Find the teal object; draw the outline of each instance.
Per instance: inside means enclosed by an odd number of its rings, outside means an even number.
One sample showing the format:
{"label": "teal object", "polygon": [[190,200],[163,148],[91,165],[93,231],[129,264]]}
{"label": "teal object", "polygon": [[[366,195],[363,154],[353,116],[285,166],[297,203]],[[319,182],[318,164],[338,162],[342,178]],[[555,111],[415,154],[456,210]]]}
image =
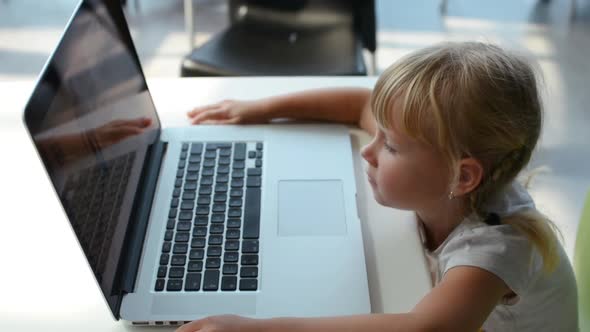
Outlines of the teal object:
{"label": "teal object", "polygon": [[579,323],[580,331],[590,331],[590,192],[588,192],[584,205],[578,229],[574,257],[574,267],[577,281],[578,293],[578,301]]}

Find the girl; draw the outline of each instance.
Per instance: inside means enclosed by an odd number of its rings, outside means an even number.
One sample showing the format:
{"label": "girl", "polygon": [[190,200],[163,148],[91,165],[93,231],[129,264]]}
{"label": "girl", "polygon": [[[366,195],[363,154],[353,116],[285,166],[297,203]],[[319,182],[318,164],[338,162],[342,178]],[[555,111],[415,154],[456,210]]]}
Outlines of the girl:
{"label": "girl", "polygon": [[184,325],[178,331],[439,331],[577,331],[577,300],[575,280],[569,261],[555,235],[553,224],[538,211],[527,191],[514,179],[530,160],[541,130],[541,103],[533,70],[526,61],[495,46],[481,43],[443,43],[412,53],[395,63],[382,74],[372,92],[360,89],[320,90],[248,102],[227,101],[191,111],[188,115],[193,124],[234,124],[267,122],[273,118],[292,118],[326,120],[359,125],[375,137],[361,154],[367,162],[367,175],[377,201],[385,206],[415,211],[417,222],[421,230],[425,252],[435,286],[410,312],[401,314],[378,314],[323,318],[277,318],[261,320],[228,315],[207,318]]}

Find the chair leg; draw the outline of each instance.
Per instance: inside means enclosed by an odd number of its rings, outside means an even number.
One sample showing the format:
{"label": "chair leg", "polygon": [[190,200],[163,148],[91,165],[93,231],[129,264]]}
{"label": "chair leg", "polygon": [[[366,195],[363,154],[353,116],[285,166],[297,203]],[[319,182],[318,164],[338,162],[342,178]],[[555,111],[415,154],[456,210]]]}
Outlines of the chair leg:
{"label": "chair leg", "polygon": [[373,76],[377,75],[377,61],[376,52],[372,52],[371,55],[371,60],[370,75]]}
{"label": "chair leg", "polygon": [[193,3],[193,0],[184,0],[185,27],[186,30],[189,38],[189,52],[193,51],[194,45],[194,39],[195,35],[194,28]]}
{"label": "chair leg", "polygon": [[441,0],[439,7],[440,11],[441,14],[444,15],[447,13],[448,1],[449,0]]}

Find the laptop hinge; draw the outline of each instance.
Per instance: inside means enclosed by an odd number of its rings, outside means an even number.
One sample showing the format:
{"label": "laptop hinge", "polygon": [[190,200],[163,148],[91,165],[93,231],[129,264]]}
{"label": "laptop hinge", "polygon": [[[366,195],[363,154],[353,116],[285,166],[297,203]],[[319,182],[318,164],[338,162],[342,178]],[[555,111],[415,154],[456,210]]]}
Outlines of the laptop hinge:
{"label": "laptop hinge", "polygon": [[138,271],[150,214],[152,203],[156,188],[161,165],[167,149],[167,142],[157,141],[148,150],[137,191],[137,195],[134,203],[126,236],[119,268],[121,272],[115,282],[118,286],[119,296],[116,312],[117,320],[119,315],[122,300],[124,295],[133,292]]}

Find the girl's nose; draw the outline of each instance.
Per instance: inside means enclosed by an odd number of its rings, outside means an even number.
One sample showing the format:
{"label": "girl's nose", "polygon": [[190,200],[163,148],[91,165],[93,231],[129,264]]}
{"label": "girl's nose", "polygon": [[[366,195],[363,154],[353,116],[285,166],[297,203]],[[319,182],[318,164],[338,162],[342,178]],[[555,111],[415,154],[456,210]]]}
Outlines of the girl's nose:
{"label": "girl's nose", "polygon": [[371,166],[376,167],[377,165],[372,148],[373,146],[372,142],[368,144],[361,149],[361,154],[362,156]]}

